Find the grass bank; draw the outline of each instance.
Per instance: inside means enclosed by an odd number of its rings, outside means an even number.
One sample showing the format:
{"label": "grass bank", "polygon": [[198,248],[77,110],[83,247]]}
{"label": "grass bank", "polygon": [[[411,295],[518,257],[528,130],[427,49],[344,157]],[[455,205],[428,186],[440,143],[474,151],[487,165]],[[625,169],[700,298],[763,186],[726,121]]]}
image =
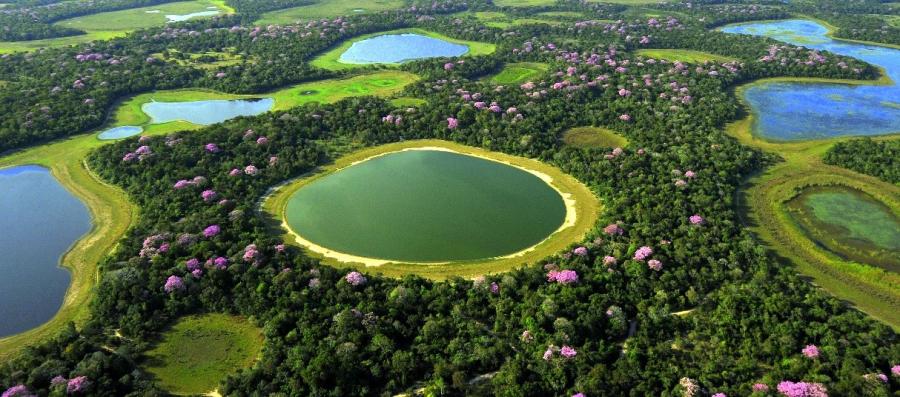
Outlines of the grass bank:
{"label": "grass bank", "polygon": [[438,264],[424,263],[383,263],[373,266],[358,262],[337,260],[334,256],[326,256],[307,249],[308,254],[320,258],[325,262],[339,267],[347,266],[395,277],[412,274],[439,280],[455,276],[469,277],[506,271],[544,258],[557,253],[582,240],[589,231],[595,227],[602,207],[595,195],[584,185],[573,177],[552,166],[535,160],[494,152],[441,140],[417,140],[389,144],[360,150],[337,159],[332,163],[275,188],[262,202],[261,208],[272,220],[272,226],[284,235],[284,240],[308,249],[297,242],[298,236],[288,229],[284,223],[286,206],[294,192],[311,182],[351,165],[356,162],[380,155],[410,149],[428,147],[447,149],[460,153],[488,158],[549,176],[552,180],[550,184],[572,202],[573,222],[557,231],[536,246],[514,256],[472,261],[458,261]]}
{"label": "grass bank", "polygon": [[[496,52],[496,45],[488,43],[479,42],[456,39],[433,32],[416,28],[409,29],[402,29],[373,33],[359,36],[345,41],[339,45],[313,59],[310,64],[316,67],[329,70],[343,70],[368,66],[366,65],[344,63],[339,60],[340,56],[345,52],[356,42],[382,35],[412,33],[430,37],[453,43],[460,44],[468,46],[468,51],[462,57],[485,55]],[[398,66],[398,63],[379,63],[378,65]]]}
{"label": "grass bank", "polygon": [[182,318],[163,334],[161,339],[147,354],[142,367],[152,375],[161,387],[174,394],[181,395],[196,395],[214,391],[221,380],[240,369],[250,367],[258,358],[261,352],[264,340],[262,331],[244,318],[222,314],[191,315]]}

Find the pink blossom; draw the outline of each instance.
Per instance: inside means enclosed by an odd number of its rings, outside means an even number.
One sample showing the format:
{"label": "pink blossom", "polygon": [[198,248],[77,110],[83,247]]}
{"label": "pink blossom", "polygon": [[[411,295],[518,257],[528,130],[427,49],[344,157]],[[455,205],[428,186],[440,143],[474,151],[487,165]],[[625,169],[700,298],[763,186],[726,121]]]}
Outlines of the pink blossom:
{"label": "pink blossom", "polygon": [[543,359],[545,360],[549,360],[552,358],[553,354],[553,352],[552,347],[548,347],[546,351],[543,354]]}
{"label": "pink blossom", "polygon": [[581,392],[574,394],[573,393],[572,397],[586,397],[584,393],[579,393]]}
{"label": "pink blossom", "polygon": [[521,85],[520,86],[521,89],[526,90],[531,90],[535,88],[535,84],[534,83],[529,81]]}
{"label": "pink blossom", "polygon": [[704,223],[704,218],[703,218],[699,215],[696,214],[689,217],[689,220],[692,225],[700,225]]}
{"label": "pink blossom", "polygon": [[[170,293],[181,290],[185,288],[182,278],[174,275],[170,275],[166,281],[164,287],[165,292]],[[71,386],[71,380],[70,383]]]}
{"label": "pink blossom", "polygon": [[67,383],[68,381],[67,379],[60,375],[58,375],[51,379],[51,386],[56,386]]}
{"label": "pink blossom", "polygon": [[264,137],[259,137],[256,141],[257,145],[264,145],[268,143],[268,138],[263,136]]}
{"label": "pink blossom", "polygon": [[192,258],[185,262],[186,268],[188,271],[192,271],[198,269],[199,269],[199,260],[195,258]]}
{"label": "pink blossom", "polygon": [[455,65],[454,63],[450,62],[448,62],[443,65],[444,70],[449,71],[453,69]]}
{"label": "pink blossom", "polygon": [[652,259],[648,261],[648,268],[655,271],[660,271],[663,266],[661,261],[654,259]]}
{"label": "pink blossom", "polygon": [[273,247],[277,253],[283,253],[284,252],[286,248],[285,244],[278,244]]}
{"label": "pink blossom", "polygon": [[201,277],[203,273],[203,270],[201,269],[196,269],[191,272],[192,276],[196,279]]}
{"label": "pink blossom", "polygon": [[258,257],[259,253],[255,244],[251,244],[244,248],[243,260],[246,262],[252,262]]}
{"label": "pink blossom", "polygon": [[241,175],[242,173],[240,169],[234,168],[228,174],[233,177]]}
{"label": "pink blossom", "polygon": [[728,396],[724,393],[723,393],[719,392],[721,393],[716,393],[711,396],[713,397],[726,397]]}
{"label": "pink blossom", "polygon": [[560,353],[563,357],[568,358],[570,358],[575,357],[577,353],[575,349],[569,346],[565,345],[560,349]]}
{"label": "pink blossom", "polygon": [[208,238],[213,237],[219,234],[221,230],[220,226],[215,224],[209,226],[203,230],[203,235]]}
{"label": "pink blossom", "polygon": [[228,259],[224,257],[218,257],[213,260],[213,262],[216,268],[220,270],[224,270],[228,264]]}
{"label": "pink blossom", "polygon": [[827,397],[827,390],[824,385],[819,383],[783,381],[778,384],[777,391],[787,397]]}
{"label": "pink blossom", "polygon": [[676,187],[682,187],[687,185],[687,182],[681,179],[679,179],[674,182],[676,183],[674,183]]}
{"label": "pink blossom", "polygon": [[354,271],[350,272],[344,278],[347,282],[353,286],[357,286],[365,284],[367,280],[361,273]]}
{"label": "pink blossom", "polygon": [[580,246],[576,248],[573,251],[574,254],[580,256],[586,256],[588,255],[588,251],[586,247]]}
{"label": "pink blossom", "polygon": [[204,190],[201,194],[203,201],[208,202],[215,199],[217,197],[217,193],[213,190]]}
{"label": "pink blossom", "polygon": [[258,173],[258,168],[253,165],[249,165],[244,168],[244,173],[251,176],[259,174]]}
{"label": "pink blossom", "polygon": [[204,147],[207,152],[212,153],[217,153],[221,150],[220,149],[215,143],[207,143]]}
{"label": "pink blossom", "polygon": [[653,251],[651,247],[646,246],[642,246],[635,252],[634,257],[635,260],[643,261],[651,255],[653,254]]}
{"label": "pink blossom", "polygon": [[816,358],[818,357],[820,353],[816,345],[811,344],[809,345],[808,345],[802,349],[802,354],[808,358]]}
{"label": "pink blossom", "polygon": [[178,180],[174,185],[174,189],[179,190],[190,186],[194,184],[190,181],[186,180]]}
{"label": "pink blossom", "polygon": [[84,391],[90,384],[88,380],[87,376],[79,376],[68,380],[70,381],[66,385],[66,392],[70,394]]}
{"label": "pink blossom", "polygon": [[891,372],[893,376],[900,377],[900,365],[893,365],[891,369]]}
{"label": "pink blossom", "polygon": [[628,114],[623,114],[619,116],[619,119],[623,121],[627,122],[631,121],[631,116]]}
{"label": "pink blossom", "polygon": [[453,130],[451,129],[456,129],[459,125],[458,119],[452,117],[448,117],[447,120],[447,128]]}
{"label": "pink blossom", "polygon": [[618,224],[614,223],[608,225],[603,229],[605,234],[612,235],[621,235],[625,232],[624,231]]}
{"label": "pink blossom", "polygon": [[555,282],[559,284],[569,284],[578,282],[579,277],[576,271],[572,270],[564,270],[560,271],[554,270],[548,271],[547,278],[548,282]]}
{"label": "pink blossom", "polygon": [[770,390],[769,389],[768,385],[761,383],[756,383],[752,386],[752,390],[755,392],[767,392]]}
{"label": "pink blossom", "polygon": [[122,159],[123,162],[130,162],[135,160],[138,156],[134,153],[130,153],[132,152],[125,154]]}
{"label": "pink blossom", "polygon": [[13,386],[7,389],[2,395],[2,397],[34,397],[37,395],[30,394],[26,386],[19,384],[20,385]]}
{"label": "pink blossom", "polygon": [[612,256],[605,256],[603,259],[603,264],[607,266],[611,266],[616,264],[618,259]]}
{"label": "pink blossom", "polygon": [[631,91],[621,88],[620,90],[619,88],[618,94],[619,96],[626,97],[631,95]]}
{"label": "pink blossom", "polygon": [[495,282],[492,282],[490,285],[489,289],[492,294],[499,294],[500,290],[500,289],[499,285]]}
{"label": "pink blossom", "polygon": [[696,177],[696,173],[693,171],[689,170],[684,173],[684,175],[685,177],[690,178],[694,178]]}

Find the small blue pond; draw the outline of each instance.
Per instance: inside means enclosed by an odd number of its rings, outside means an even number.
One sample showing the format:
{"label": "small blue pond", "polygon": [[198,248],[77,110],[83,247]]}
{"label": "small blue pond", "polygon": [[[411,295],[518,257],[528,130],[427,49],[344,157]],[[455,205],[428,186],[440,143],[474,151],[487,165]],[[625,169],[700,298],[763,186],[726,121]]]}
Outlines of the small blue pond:
{"label": "small blue pond", "polygon": [[468,52],[468,46],[454,43],[418,34],[387,34],[370,38],[353,43],[339,58],[339,62],[352,64],[391,63],[400,63],[412,60],[439,57],[455,57],[460,56]]}
{"label": "small blue pond", "polygon": [[274,99],[270,98],[238,100],[216,100],[181,102],[152,102],[142,105],[142,111],[151,117],[151,123],[155,124],[181,120],[202,125],[208,125],[231,119],[240,116],[251,116],[260,114],[270,110],[274,104]]}
{"label": "small blue pond", "polygon": [[115,127],[104,131],[98,135],[98,138],[102,140],[110,140],[121,139],[133,136],[138,134],[144,130],[140,127],[136,126],[121,126],[119,127]]}
{"label": "small blue pond", "polygon": [[0,170],[0,250],[3,254],[0,259],[0,337],[16,334],[36,327],[51,319],[60,308],[70,281],[69,271],[59,267],[60,258],[76,241],[91,230],[91,220],[89,212],[85,205],[70,193],[44,168],[36,166],[21,166]]}
{"label": "small blue pond", "polygon": [[218,10],[213,11],[205,11],[197,12],[181,15],[165,15],[169,22],[179,22],[186,21],[193,18],[197,17],[212,16],[219,14]]}
{"label": "small blue pond", "polygon": [[881,135],[900,131],[900,87],[896,84],[900,76],[900,50],[885,47],[834,40],[827,36],[827,29],[818,23],[807,20],[787,20],[781,21],[728,25],[721,30],[727,33],[746,34],[769,37],[792,44],[857,58],[883,68],[894,83],[888,86],[774,82],[751,85],[745,91],[745,98],[750,105],[755,117],[754,132],[765,138],[777,140],[798,140],[819,139],[853,135]]}

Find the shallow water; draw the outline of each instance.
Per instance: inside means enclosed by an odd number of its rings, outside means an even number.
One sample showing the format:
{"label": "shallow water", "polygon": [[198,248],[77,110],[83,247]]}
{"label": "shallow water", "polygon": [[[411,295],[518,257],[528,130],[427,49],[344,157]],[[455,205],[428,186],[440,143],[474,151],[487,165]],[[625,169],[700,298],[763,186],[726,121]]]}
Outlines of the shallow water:
{"label": "shallow water", "polygon": [[170,22],[179,22],[186,21],[193,18],[197,17],[212,16],[220,14],[218,10],[212,11],[203,11],[186,14],[180,15],[165,15],[169,23]]}
{"label": "shallow water", "polygon": [[98,135],[98,139],[105,140],[112,140],[121,139],[133,136],[138,134],[143,131],[142,127],[134,126],[120,126],[118,127],[111,128],[102,132]]}
{"label": "shallow water", "polygon": [[155,124],[181,120],[202,125],[208,125],[231,119],[240,116],[248,116],[257,115],[270,110],[274,104],[274,100],[269,98],[241,100],[218,100],[175,102],[150,102],[143,105],[141,110],[151,117],[151,123]]}
{"label": "shallow water", "polygon": [[19,333],[38,326],[49,320],[59,310],[70,282],[69,271],[59,267],[60,257],[82,236],[91,229],[91,220],[87,207],[62,187],[46,168],[34,166],[22,166],[0,170],[0,251],[3,255],[0,259],[0,314],[0,337]]}
{"label": "shallow water", "polygon": [[827,28],[815,22],[807,20],[788,20],[732,25],[721,28],[723,32],[765,36],[789,43],[857,58],[883,68],[894,83],[889,86],[858,86],[842,84],[772,82],[750,85],[743,94],[753,110],[755,118],[754,132],[766,138],[778,140],[798,140],[819,139],[852,135],[881,135],[900,131],[900,88],[897,84],[900,79],[900,50],[885,47],[833,40],[827,36]]}
{"label": "shallow water", "polygon": [[453,57],[460,56],[468,52],[468,46],[417,34],[385,34],[356,42],[340,56],[339,61],[343,63],[357,64],[380,63],[400,63],[412,60],[439,57]]}
{"label": "shallow water", "polygon": [[286,210],[286,219],[292,230],[313,243],[343,253],[372,258],[414,262],[431,262],[482,259],[514,253],[539,243],[561,226],[566,214],[565,206],[559,193],[539,178],[520,169],[496,162],[461,154],[430,150],[415,150],[393,153],[374,158],[321,178],[301,188],[290,198]]}
{"label": "shallow water", "polygon": [[851,260],[871,264],[892,271],[900,271],[900,220],[883,204],[861,191],[841,186],[809,188],[788,203],[792,215],[812,239],[827,249]]}

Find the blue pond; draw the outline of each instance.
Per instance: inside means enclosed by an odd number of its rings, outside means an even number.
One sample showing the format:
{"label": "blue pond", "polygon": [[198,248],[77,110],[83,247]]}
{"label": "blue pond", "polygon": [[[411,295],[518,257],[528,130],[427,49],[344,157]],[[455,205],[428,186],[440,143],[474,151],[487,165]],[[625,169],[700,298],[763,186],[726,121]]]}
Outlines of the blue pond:
{"label": "blue pond", "polygon": [[121,139],[133,136],[139,134],[143,129],[137,126],[122,126],[118,127],[115,127],[104,131],[98,135],[98,138],[102,140],[110,140]]}
{"label": "blue pond", "polygon": [[60,258],[77,240],[92,228],[89,212],[85,205],[63,188],[47,169],[35,166],[21,166],[0,170],[0,250],[3,254],[0,258],[0,313],[0,337],[16,334],[38,326],[52,318],[59,309],[70,282],[69,271],[59,267]]}
{"label": "blue pond", "polygon": [[896,84],[900,76],[900,50],[885,47],[834,40],[827,36],[827,28],[815,22],[807,20],[786,20],[782,21],[730,25],[722,28],[722,32],[766,36],[792,44],[857,58],[883,68],[894,83],[889,86],[773,82],[751,85],[745,91],[745,98],[752,108],[755,118],[754,132],[762,137],[775,140],[809,140],[854,135],[881,135],[900,131],[900,87]]}
{"label": "blue pond", "polygon": [[274,99],[269,98],[261,99],[237,100],[215,100],[180,102],[151,102],[143,105],[142,110],[152,119],[151,123],[155,124],[181,120],[202,125],[208,125],[231,119],[240,116],[248,116],[257,115],[270,110],[274,104]]}
{"label": "blue pond", "polygon": [[356,42],[340,56],[339,61],[343,63],[354,64],[389,63],[400,63],[412,60],[439,57],[453,57],[460,56],[468,52],[468,46],[449,42],[442,40],[417,34],[389,34],[374,37]]}

